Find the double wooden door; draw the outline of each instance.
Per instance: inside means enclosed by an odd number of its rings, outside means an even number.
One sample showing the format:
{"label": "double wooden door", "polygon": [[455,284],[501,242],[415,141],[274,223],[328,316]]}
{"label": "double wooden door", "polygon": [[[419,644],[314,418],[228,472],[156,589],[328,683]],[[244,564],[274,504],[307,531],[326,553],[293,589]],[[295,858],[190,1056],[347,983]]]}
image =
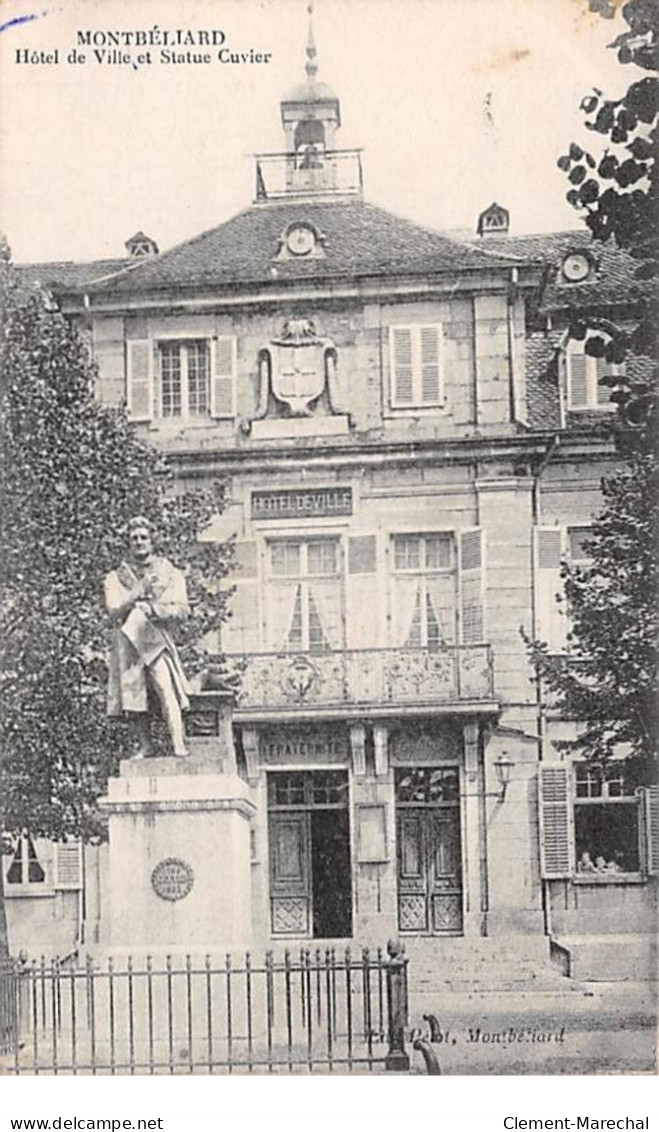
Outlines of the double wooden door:
{"label": "double wooden door", "polygon": [[459,807],[455,805],[443,806],[426,805],[418,808],[411,806],[399,807],[397,814],[398,873],[398,899],[399,931],[416,934],[461,935],[463,928],[463,904]]}

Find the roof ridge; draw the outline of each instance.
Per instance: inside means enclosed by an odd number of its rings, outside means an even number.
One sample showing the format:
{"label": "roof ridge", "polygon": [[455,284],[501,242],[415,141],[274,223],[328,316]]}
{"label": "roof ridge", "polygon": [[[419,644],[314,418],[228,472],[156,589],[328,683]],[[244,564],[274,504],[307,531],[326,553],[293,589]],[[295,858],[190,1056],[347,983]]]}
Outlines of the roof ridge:
{"label": "roof ridge", "polygon": [[220,223],[208,228],[192,237],[183,240],[155,256],[146,256],[138,258],[135,262],[131,262],[118,272],[113,272],[106,276],[101,276],[90,281],[90,285],[121,277],[142,267],[152,266],[156,263],[160,263],[184,247],[191,247],[229,223],[250,211],[255,206],[251,205],[241,210]]}
{"label": "roof ridge", "polygon": [[402,223],[417,231],[426,232],[434,237],[438,237],[447,243],[457,248],[463,249],[468,252],[480,255],[487,259],[500,258],[517,262],[518,258],[504,253],[499,257],[489,249],[473,246],[470,241],[458,239],[441,230],[400,215],[371,202],[363,201],[365,206],[374,209],[395,220],[398,224]]}

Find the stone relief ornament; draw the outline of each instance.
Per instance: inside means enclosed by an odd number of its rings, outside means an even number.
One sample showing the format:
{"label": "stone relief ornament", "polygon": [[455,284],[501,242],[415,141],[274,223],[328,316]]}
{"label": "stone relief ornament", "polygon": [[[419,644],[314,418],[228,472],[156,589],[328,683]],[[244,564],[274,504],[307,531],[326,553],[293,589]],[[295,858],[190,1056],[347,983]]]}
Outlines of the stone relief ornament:
{"label": "stone relief ornament", "polygon": [[290,318],[284,322],[280,335],[260,351],[258,358],[259,387],[257,411],[254,420],[261,420],[269,416],[312,417],[323,408],[328,415],[347,415],[339,403],[337,383],[337,351],[332,340],[318,334],[314,320],[310,318]]}
{"label": "stone relief ornament", "polygon": [[321,679],[319,671],[306,657],[296,657],[284,674],[282,680],[282,688],[285,696],[294,700],[303,701],[307,695],[319,687]]}
{"label": "stone relief ornament", "polygon": [[194,882],[194,871],[188,863],[178,858],[165,858],[155,866],[151,875],[151,884],[155,892],[161,899],[171,902],[175,902],[186,897],[192,889]]}

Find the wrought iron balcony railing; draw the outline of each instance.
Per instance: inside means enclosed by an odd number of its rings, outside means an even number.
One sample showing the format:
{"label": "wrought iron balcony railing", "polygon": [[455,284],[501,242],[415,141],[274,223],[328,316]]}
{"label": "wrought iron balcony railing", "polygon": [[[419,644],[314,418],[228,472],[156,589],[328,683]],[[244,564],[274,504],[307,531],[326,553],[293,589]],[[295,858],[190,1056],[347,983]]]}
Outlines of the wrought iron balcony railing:
{"label": "wrought iron balcony railing", "polygon": [[360,150],[333,150],[316,154],[313,160],[307,160],[296,153],[256,154],[256,201],[262,201],[293,197],[323,197],[327,195],[360,196],[363,190],[363,175]]}
{"label": "wrought iron balcony railing", "polygon": [[469,646],[446,646],[438,651],[403,648],[331,651],[318,653],[264,653],[241,655],[244,669],[236,706],[236,714],[300,712],[310,710],[317,714],[356,714],[365,709],[386,713],[401,708],[431,709],[436,706],[475,703],[494,700],[492,655],[490,645],[484,644]]}

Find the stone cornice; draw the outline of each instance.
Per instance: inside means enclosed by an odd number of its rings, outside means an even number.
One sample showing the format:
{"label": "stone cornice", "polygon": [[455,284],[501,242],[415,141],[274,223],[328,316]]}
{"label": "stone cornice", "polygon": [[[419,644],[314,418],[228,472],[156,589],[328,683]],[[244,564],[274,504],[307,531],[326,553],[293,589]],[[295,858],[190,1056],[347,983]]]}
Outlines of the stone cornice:
{"label": "stone cornice", "polygon": [[235,811],[250,819],[256,812],[256,805],[243,798],[176,799],[112,800],[105,798],[100,798],[98,803],[103,812],[111,814],[130,813],[150,813],[202,811],[206,812],[223,810]]}
{"label": "stone cornice", "polygon": [[[167,460],[179,475],[194,478],[217,474],[230,475],[262,472],[264,468],[276,467],[277,471],[299,471],[301,467],[326,471],[340,469],[343,473],[397,466],[426,466],[486,463],[507,460],[537,464],[546,453],[555,436],[554,432],[498,437],[475,436],[441,440],[434,439],[405,442],[381,440],[375,443],[318,445],[306,443],[293,446],[271,446],[261,443],[233,449],[219,447],[215,450],[196,448],[166,451]],[[613,441],[605,437],[582,434],[562,434],[559,452],[554,458],[554,463],[560,461],[615,457]]]}
{"label": "stone cornice", "polygon": [[507,293],[512,270],[520,273],[516,286],[523,289],[539,286],[542,270],[536,265],[493,263],[466,266],[457,271],[418,275],[382,276],[348,274],[331,278],[261,280],[219,283],[207,285],[176,283],[145,291],[114,295],[108,283],[102,291],[93,286],[60,291],[65,310],[77,310],[83,305],[88,315],[149,313],[155,311],[205,313],[278,304],[283,301],[308,302],[317,307],[319,303],[343,301],[399,301],[412,298],[428,298],[469,297],[480,294]]}

